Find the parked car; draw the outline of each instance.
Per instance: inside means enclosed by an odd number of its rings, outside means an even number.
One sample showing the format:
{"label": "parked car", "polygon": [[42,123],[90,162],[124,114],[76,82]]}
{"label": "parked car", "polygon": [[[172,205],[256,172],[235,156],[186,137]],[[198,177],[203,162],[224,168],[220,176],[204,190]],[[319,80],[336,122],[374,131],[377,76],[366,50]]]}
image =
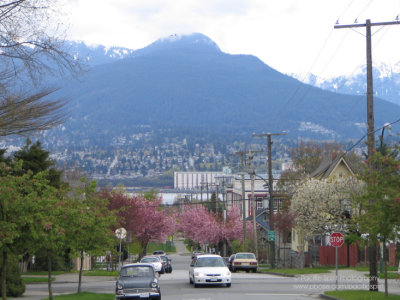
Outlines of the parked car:
{"label": "parked car", "polygon": [[162,250],[155,250],[157,251],[153,251],[153,255],[166,255],[166,253]]}
{"label": "parked car", "polygon": [[165,270],[162,264],[162,258],[161,260],[160,256],[152,255],[150,256],[144,256],[140,261],[140,263],[148,263],[153,265],[155,271],[159,273],[160,274],[164,274]]}
{"label": "parked car", "polygon": [[134,264],[129,264],[122,266],[116,284],[115,295],[115,299],[130,299],[134,298],[147,299],[156,299],[161,300],[161,292],[158,280],[154,268],[152,264],[136,263]]}
{"label": "parked car", "polygon": [[233,259],[231,268],[233,273],[239,270],[244,270],[247,272],[251,271],[255,273],[256,271],[257,273],[258,266],[258,262],[256,257],[254,253],[247,253],[244,252],[240,253],[236,253]]}
{"label": "parked car", "polygon": [[230,288],[231,284],[231,273],[227,267],[222,257],[218,255],[199,255],[193,259],[190,265],[189,270],[189,282],[196,287],[200,285],[225,285]]}
{"label": "parked car", "polygon": [[235,257],[235,254],[233,254],[227,259],[226,264],[229,270],[232,271],[232,264]]}
{"label": "parked car", "polygon": [[199,250],[196,250],[192,252],[192,258],[193,260],[196,256],[204,254],[203,252]]}
{"label": "parked car", "polygon": [[162,262],[164,269],[166,273],[172,273],[172,268],[171,259],[166,256],[167,255],[159,255],[162,260]]}

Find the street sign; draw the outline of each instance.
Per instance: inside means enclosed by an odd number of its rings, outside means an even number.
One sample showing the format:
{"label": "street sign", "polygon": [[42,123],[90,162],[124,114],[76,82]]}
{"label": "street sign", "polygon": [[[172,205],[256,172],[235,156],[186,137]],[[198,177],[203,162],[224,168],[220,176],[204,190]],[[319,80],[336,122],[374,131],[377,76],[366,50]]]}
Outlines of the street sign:
{"label": "street sign", "polygon": [[268,233],[268,241],[275,241],[276,239],[275,231],[273,231],[269,230]]}
{"label": "street sign", "polygon": [[330,240],[329,238],[330,244],[334,247],[341,247],[343,245],[344,241],[344,237],[341,233],[337,232],[335,232],[330,235]]}
{"label": "street sign", "polygon": [[118,239],[123,239],[125,238],[127,233],[126,229],[121,227],[121,228],[116,229],[115,234]]}

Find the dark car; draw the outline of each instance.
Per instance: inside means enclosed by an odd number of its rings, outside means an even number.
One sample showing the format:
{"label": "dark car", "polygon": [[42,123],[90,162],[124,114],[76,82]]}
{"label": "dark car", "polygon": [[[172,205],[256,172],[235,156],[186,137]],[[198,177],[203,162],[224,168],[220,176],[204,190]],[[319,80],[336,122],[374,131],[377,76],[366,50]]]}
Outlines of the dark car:
{"label": "dark car", "polygon": [[226,264],[230,271],[232,271],[232,267],[233,261],[235,257],[235,254],[233,254],[227,259]]}
{"label": "dark car", "polygon": [[163,268],[164,266],[165,273],[172,273],[172,268],[171,259],[169,258],[165,255],[159,255],[162,260]]}
{"label": "dark car", "polygon": [[166,255],[166,253],[162,250],[155,250],[157,251],[153,251],[153,255]]}
{"label": "dark car", "polygon": [[161,300],[161,292],[157,276],[152,265],[150,264],[139,263],[135,263],[122,266],[119,277],[116,283],[115,299],[157,299]]}

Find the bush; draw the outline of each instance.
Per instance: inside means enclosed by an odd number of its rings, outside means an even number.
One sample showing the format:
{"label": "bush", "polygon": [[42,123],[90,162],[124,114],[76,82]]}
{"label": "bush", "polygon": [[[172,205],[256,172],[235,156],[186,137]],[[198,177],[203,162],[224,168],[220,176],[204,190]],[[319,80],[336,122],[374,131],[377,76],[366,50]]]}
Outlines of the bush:
{"label": "bush", "polygon": [[[6,290],[7,297],[18,297],[22,296],[25,291],[25,284],[22,279],[21,277],[21,273],[18,262],[16,257],[12,256],[9,256],[7,265],[6,270],[6,286],[7,292]],[[0,280],[1,278],[1,270],[2,260],[0,257]],[[1,283],[0,285],[0,295],[1,293]]]}

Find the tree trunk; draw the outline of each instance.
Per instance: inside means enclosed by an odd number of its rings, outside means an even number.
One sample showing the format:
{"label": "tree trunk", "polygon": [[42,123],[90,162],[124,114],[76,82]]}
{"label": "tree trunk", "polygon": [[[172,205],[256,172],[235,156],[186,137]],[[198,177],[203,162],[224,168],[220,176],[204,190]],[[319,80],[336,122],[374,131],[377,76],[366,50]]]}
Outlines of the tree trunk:
{"label": "tree trunk", "polygon": [[139,261],[145,256],[147,252],[147,248],[148,242],[144,242],[142,243],[141,244],[142,250],[139,255]]}
{"label": "tree trunk", "polygon": [[7,257],[7,253],[5,249],[3,249],[2,254],[2,271],[1,276],[2,280],[1,281],[2,295],[2,299],[5,300],[7,299],[6,290],[6,275]]}
{"label": "tree trunk", "polygon": [[78,284],[78,288],[77,293],[81,293],[81,289],[82,275],[84,259],[84,251],[81,251],[80,262],[79,277]]}
{"label": "tree trunk", "polygon": [[388,296],[388,289],[387,272],[387,267],[385,255],[386,242],[386,238],[383,238],[383,245],[382,258],[384,266],[384,276],[385,284],[384,282],[385,294],[385,298],[389,297]]}
{"label": "tree trunk", "polygon": [[377,276],[378,278],[377,269],[377,239],[376,237],[372,237],[370,241],[369,250],[369,291],[374,291],[378,292],[378,281]]}
{"label": "tree trunk", "polygon": [[48,272],[48,286],[49,296],[49,300],[53,300],[52,287],[51,279],[52,275],[52,269],[51,250],[47,250],[47,254]]}

